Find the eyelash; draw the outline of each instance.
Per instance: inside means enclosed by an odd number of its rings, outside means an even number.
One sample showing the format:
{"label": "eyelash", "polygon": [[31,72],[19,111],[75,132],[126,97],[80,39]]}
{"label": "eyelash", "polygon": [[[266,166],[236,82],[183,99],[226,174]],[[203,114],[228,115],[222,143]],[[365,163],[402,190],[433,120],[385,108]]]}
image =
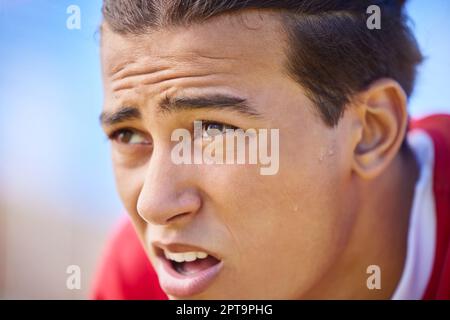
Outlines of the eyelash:
{"label": "eyelash", "polygon": [[201,120],[202,122],[202,129],[203,131],[205,127],[209,125],[219,125],[224,127],[228,127],[228,129],[232,129],[234,130],[239,129],[238,127],[225,123],[217,121]]}
{"label": "eyelash", "polygon": [[[137,130],[130,128],[123,128],[115,130],[107,136],[108,139],[112,141],[117,141],[118,138],[120,134],[125,133],[129,133],[127,132],[134,134],[144,135],[143,133]],[[119,141],[118,141],[119,143],[121,142]],[[127,144],[126,142],[125,144]]]}
{"label": "eyelash", "polygon": [[[108,140],[114,141],[118,141],[117,140],[120,134],[130,132],[130,133],[143,135],[144,134],[139,131],[131,128],[123,128],[115,130],[113,132],[107,135]],[[239,129],[238,127],[225,123],[217,121],[204,120],[200,120],[202,121],[202,131],[206,132],[205,128],[210,125],[217,125],[225,127],[227,129],[232,129],[234,130]]]}
{"label": "eyelash", "polygon": [[117,139],[117,136],[121,133],[125,131],[131,131],[131,129],[123,128],[121,129],[119,129],[115,130],[107,135],[107,137],[109,140],[113,140]]}

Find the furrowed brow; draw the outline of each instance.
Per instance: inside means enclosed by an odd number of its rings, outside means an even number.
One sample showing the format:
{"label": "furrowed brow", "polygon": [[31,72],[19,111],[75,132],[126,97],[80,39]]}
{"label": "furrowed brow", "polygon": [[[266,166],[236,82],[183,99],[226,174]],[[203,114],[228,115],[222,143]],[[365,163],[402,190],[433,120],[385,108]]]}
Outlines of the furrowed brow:
{"label": "furrowed brow", "polygon": [[113,125],[129,120],[134,120],[141,119],[141,113],[138,108],[132,107],[123,107],[118,110],[114,112],[107,112],[105,111],[101,113],[99,118],[102,125]]}
{"label": "furrowed brow", "polygon": [[219,94],[215,94],[213,95],[209,95],[189,97],[165,97],[159,106],[160,112],[177,112],[187,110],[210,109],[229,110],[251,117],[261,117],[261,114],[247,103],[246,99],[234,96]]}

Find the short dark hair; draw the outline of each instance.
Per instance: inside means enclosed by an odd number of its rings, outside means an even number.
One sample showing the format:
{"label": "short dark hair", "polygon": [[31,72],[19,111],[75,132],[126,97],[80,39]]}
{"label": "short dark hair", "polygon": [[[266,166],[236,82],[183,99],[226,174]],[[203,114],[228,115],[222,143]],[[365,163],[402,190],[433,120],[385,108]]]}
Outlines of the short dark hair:
{"label": "short dark hair", "polygon": [[[391,78],[399,82],[409,98],[413,89],[417,66],[422,60],[422,55],[407,23],[408,19],[404,11],[404,1],[399,0],[240,0],[104,0],[102,10],[105,21],[114,32],[121,34],[144,34],[150,30],[172,25],[185,25],[202,22],[221,14],[236,12],[245,9],[279,10],[283,27],[287,33],[289,42],[286,63],[287,71],[305,90],[307,95],[318,107],[320,115],[326,124],[333,126],[337,124],[344,111],[345,106],[350,102],[355,93],[359,92],[376,80],[382,78]],[[367,24],[368,15],[366,11],[370,5],[378,5],[381,11],[381,29],[368,29]]]}

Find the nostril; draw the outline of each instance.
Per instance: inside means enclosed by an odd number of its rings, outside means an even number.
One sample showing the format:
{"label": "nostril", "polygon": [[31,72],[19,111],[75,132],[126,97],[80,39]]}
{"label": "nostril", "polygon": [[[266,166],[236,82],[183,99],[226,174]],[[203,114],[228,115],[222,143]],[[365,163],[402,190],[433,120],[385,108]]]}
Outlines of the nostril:
{"label": "nostril", "polygon": [[170,223],[179,222],[183,220],[189,216],[191,214],[188,212],[184,213],[182,213],[169,218],[168,220],[167,218],[167,223]]}

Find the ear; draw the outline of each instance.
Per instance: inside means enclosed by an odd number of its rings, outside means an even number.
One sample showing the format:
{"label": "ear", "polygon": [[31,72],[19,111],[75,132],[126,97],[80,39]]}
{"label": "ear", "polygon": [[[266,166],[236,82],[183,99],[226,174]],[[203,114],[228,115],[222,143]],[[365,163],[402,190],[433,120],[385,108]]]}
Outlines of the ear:
{"label": "ear", "polygon": [[406,131],[408,121],[407,106],[407,100],[405,92],[397,82],[391,79],[381,79],[371,84],[370,87],[358,95],[357,100],[358,116],[361,126],[360,126],[353,157],[353,169],[359,176],[365,179],[372,179],[380,174],[391,162],[397,154],[403,142]]}

